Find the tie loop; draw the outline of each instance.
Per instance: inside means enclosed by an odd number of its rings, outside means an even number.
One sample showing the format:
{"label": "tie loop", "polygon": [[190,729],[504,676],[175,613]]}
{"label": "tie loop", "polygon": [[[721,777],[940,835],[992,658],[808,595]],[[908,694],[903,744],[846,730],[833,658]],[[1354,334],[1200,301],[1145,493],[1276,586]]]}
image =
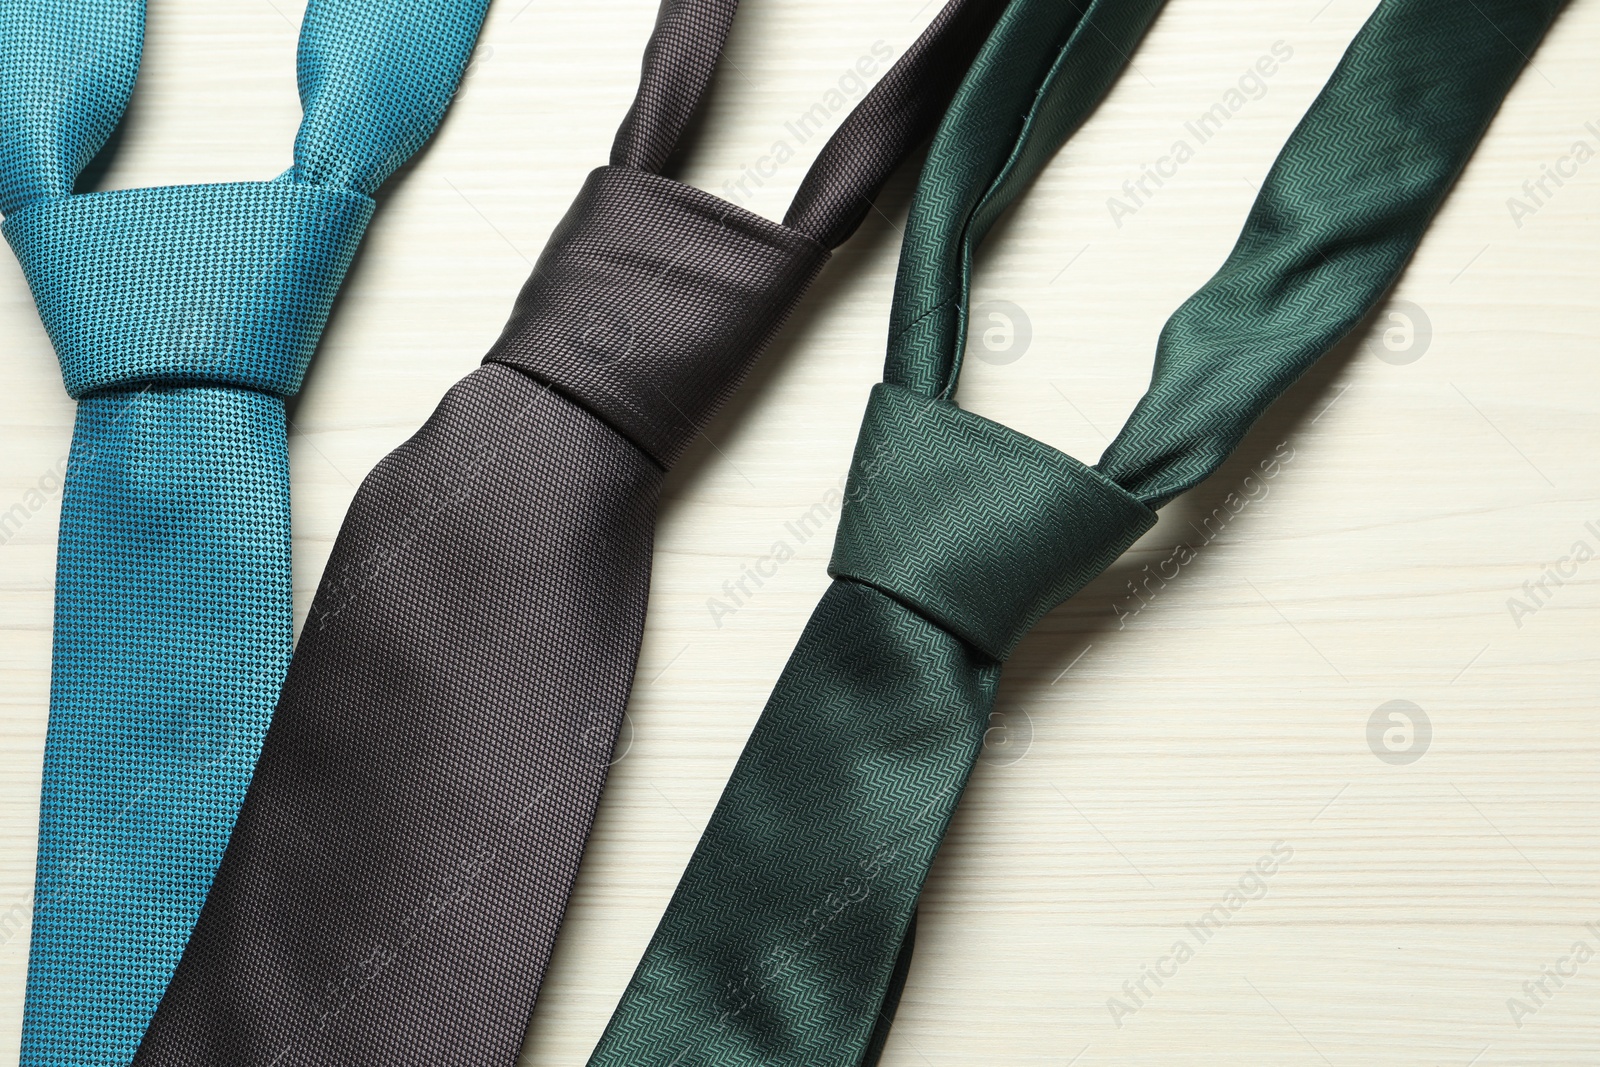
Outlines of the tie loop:
{"label": "tie loop", "polygon": [[614,138],[610,164],[660,174],[665,168],[710,86],[738,5],[738,0],[662,0],[653,32],[642,58],[640,83],[634,102]]}
{"label": "tie loop", "polygon": [[66,390],[72,397],[142,383],[203,383],[247,388],[288,398],[298,391],[335,296],[375,205],[367,196],[345,190],[282,180],[271,183],[240,183],[131,189],[42,201],[10,215],[0,229],[17,254],[61,364]]}
{"label": "tie loop", "polygon": [[8,215],[39,200],[69,196],[76,178],[104,144],[121,119],[136,80],[143,43],[145,0],[13,0],[0,5],[0,213]]}
{"label": "tie loop", "polygon": [[1001,21],[973,62],[966,83],[984,85],[984,92],[960,96],[943,118],[929,154],[907,224],[891,313],[884,379],[948,401],[956,394],[967,325],[967,302],[974,254],[994,223],[1093,110],[1162,5],[1163,0],[1062,0]]}
{"label": "tie loop", "polygon": [[901,386],[880,383],[872,390],[847,485],[829,574],[869,584],[921,613],[997,661],[1004,661],[1037,621],[1092,580],[1156,522],[1156,514],[1098,472],[1067,455],[1007,427]]}

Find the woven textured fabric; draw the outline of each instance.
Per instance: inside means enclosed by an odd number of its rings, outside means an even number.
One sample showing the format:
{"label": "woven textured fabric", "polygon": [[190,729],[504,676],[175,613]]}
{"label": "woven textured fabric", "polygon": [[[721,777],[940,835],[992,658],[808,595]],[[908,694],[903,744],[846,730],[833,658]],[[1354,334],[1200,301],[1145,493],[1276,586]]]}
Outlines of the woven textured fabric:
{"label": "woven textured fabric", "polygon": [[451,97],[487,2],[312,0],[298,52],[303,119],[292,169],[275,181],[140,189],[73,195],[72,183],[118,122],[137,72],[144,3],[13,0],[0,7],[0,228],[19,257],[78,411],[66,479],[57,574],[51,705],[44,766],[34,916],[21,1055],[24,1067],[126,1067],[190,936],[229,835],[289,661],[292,635],[288,478],[283,400],[296,392],[373,206],[370,194],[431,133]]}
{"label": "woven textured fabric", "polygon": [[828,250],[806,235],[750,213],[706,193],[654,174],[622,166],[595,170],[550,239],[487,360],[515,367],[561,390],[619,430],[664,468],[669,468],[735,388],[827,259]]}
{"label": "woven textured fabric", "polygon": [[234,388],[154,388],[138,392],[100,394],[79,402],[60,530],[52,682],[22,1064],[125,1064],[172,971],[231,826],[243,784],[292,649],[288,467],[281,400]]}
{"label": "woven textured fabric", "polygon": [[841,244],[855,229],[873,206],[862,190],[877,190],[913,146],[923,143],[944,115],[943,102],[949,99],[1004,8],[1005,0],[946,4],[923,33],[844,122],[825,147],[798,190],[784,218],[784,225],[812,235],[828,248]]}
{"label": "woven textured fabric", "polygon": [[1562,0],[1458,4],[1385,1],[1364,27],[1277,160],[1232,252],[1218,274],[1179,308],[1162,330],[1150,388],[1097,466],[1155,508],[1207,477],[1232,450],[1267,405],[1364,318],[1397,277],[1518,73],[1562,5]]}
{"label": "woven textured fabric", "polygon": [[829,573],[872,586],[911,607],[996,661],[1003,661],[1037,621],[1092,580],[1157,521],[1155,515],[1108,479],[1068,456],[980,416],[899,386],[882,384],[873,389],[850,471]]}
{"label": "woven textured fabric", "polygon": [[13,0],[0,6],[0,214],[8,215],[27,204],[70,196],[76,177],[102,147],[122,117],[136,78],[142,49],[145,0]]}
{"label": "woven textured fabric", "polygon": [[336,293],[375,205],[368,197],[348,190],[291,182],[249,183],[135,189],[41,202],[7,216],[3,228],[35,293],[41,319],[57,351],[67,392],[72,396],[145,382],[218,382],[286,397],[297,393]]}
{"label": "woven textured fabric", "polygon": [[[507,367],[488,364],[454,387],[426,425],[363,481],[329,562],[236,832],[236,843],[219,873],[205,916],[136,1062],[202,1064],[444,1064],[513,1062],[560,915],[536,906],[570,884],[611,754],[610,712],[625,702],[646,600],[653,522],[662,469],[622,436],[561,395]],[[218,929],[270,937],[271,952],[219,952]],[[345,698],[331,715],[321,697],[334,687]],[[572,566],[573,558],[604,559],[608,566]],[[414,760],[428,773],[393,773]]]}
{"label": "woven textured fabric", "polygon": [[961,97],[962,107],[950,109],[930,149],[908,222],[891,311],[885,380],[946,400],[953,397],[966,329],[966,293],[972,253],[997,217],[1101,99],[1109,81],[1125,66],[1129,50],[1159,9],[1161,3],[1069,0],[1058,3],[1013,3],[973,65],[966,84],[986,88]]}
{"label": "woven textured fabric", "polygon": [[[1103,570],[1154,519],[1149,509],[1212,470],[1274,396],[1368,312],[1397,275],[1510,85],[1561,6],[1560,0],[1475,0],[1470,18],[1455,0],[1384,0],[1284,150],[1233,256],[1163,333],[1161,365],[1124,438],[1119,460],[1094,471],[1026,436],[955,407],[972,253],[995,218],[1034,176],[1097,93],[1072,49],[1124,56],[1158,4],[1093,2],[1071,35],[1058,0],[1015,0],[972,67],[930,149],[903,247],[885,378],[871,398],[847,488],[828,589],[787,664],[648,948],[590,1062],[591,1067],[857,1067],[875,1063],[907,965],[917,896],[982,744],[1003,659],[1041,613]],[[1115,49],[1081,30],[1099,25],[1125,29]]]}
{"label": "woven textured fabric", "polygon": [[662,173],[695,114],[712,79],[735,14],[738,0],[662,0],[656,24],[641,62],[641,77],[636,97],[615,138],[610,159],[611,165],[655,173]]}
{"label": "woven textured fabric", "polygon": [[981,746],[1000,673],[999,666],[936,624],[877,590],[837,580],[824,595],[783,672],[633,981],[591,1062],[636,1067],[766,1065],[825,1067],[860,1064],[891,985],[888,980],[920,886]]}
{"label": "woven textured fabric", "polygon": [[[485,365],[451,390],[425,428],[378,466],[358,490],[317,593],[236,828],[199,923],[135,1060],[139,1067],[437,1067],[510,1067],[520,1046],[581,859],[623,713],[642,635],[656,506],[663,474],[713,415],[784,320],[886,175],[885,145],[903,156],[943,110],[955,79],[922,61],[914,78],[892,69],[859,105],[874,121],[846,121],[815,166],[842,171],[822,184],[840,191],[806,214],[806,229],[777,224],[658,174],[708,83],[732,5],[665,0],[613,164],[594,171],[551,238]],[[934,53],[965,68],[1002,5],[994,0],[956,0],[900,62]]]}

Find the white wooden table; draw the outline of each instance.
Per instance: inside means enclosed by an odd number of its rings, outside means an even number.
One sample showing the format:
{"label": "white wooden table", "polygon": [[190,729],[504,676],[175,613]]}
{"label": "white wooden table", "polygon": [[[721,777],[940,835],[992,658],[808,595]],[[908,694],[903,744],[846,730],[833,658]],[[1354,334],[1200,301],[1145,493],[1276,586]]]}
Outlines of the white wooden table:
{"label": "white wooden table", "polygon": [[[1600,952],[1598,743],[1600,563],[1561,558],[1600,552],[1600,267],[1600,66],[1600,3],[1577,0],[1533,59],[1384,312],[1288,393],[1217,476],[1180,501],[1124,561],[1037,628],[1007,668],[991,750],[974,780],[925,895],[916,964],[884,1065],[1580,1065],[1600,1063],[1600,962],[1573,948]],[[909,167],[829,268],[751,380],[668,480],[648,625],[629,728],[523,1062],[579,1067],[610,1014],[804,620],[823,588],[834,515],[826,500],[845,471],[868,386],[878,379],[899,234],[914,181]],[[1114,93],[987,243],[975,297],[998,350],[969,363],[962,402],[1092,462],[1143,390],[1160,324],[1221,263],[1276,152],[1375,3],[1370,0],[1172,0]],[[482,358],[551,227],[607,148],[633,91],[654,0],[496,0],[471,76],[437,139],[387,192],[292,418],[296,588],[302,618],[355,485]],[[0,544],[0,1061],[12,1062],[19,1034],[47,691],[55,529],[73,412],[14,258],[0,254],[0,513],[19,502],[27,516]],[[152,1],[144,70],[121,149],[102,187],[268,178],[286,167],[299,113],[291,64],[303,0]],[[797,153],[747,203],[777,218],[824,138],[798,142],[784,124],[822,99],[859,57],[903,51],[936,9],[924,0],[746,0],[686,181],[719,193],[780,138]],[[752,596],[730,603],[723,587],[784,540],[795,552]],[[1122,190],[1185,139],[1193,152],[1152,196],[1129,200]],[[1230,120],[1202,144],[1185,124],[1231,100]],[[1549,968],[1572,972],[1537,1001],[1523,986]],[[1569,175],[1535,202],[1523,187],[1557,166]],[[1531,600],[1524,589],[1553,564],[1567,573]],[[1276,48],[1271,78],[1230,88]],[[803,544],[787,526],[809,513],[825,521]]]}

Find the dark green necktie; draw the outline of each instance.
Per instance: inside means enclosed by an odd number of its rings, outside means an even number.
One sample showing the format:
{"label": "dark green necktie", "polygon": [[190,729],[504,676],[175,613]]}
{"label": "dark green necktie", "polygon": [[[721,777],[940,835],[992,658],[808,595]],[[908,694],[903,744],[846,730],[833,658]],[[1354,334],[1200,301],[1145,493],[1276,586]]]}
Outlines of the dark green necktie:
{"label": "dark green necktie", "polygon": [[907,228],[892,318],[885,382],[873,390],[850,474],[827,590],[776,686],[659,927],[590,1063],[592,1067],[853,1067],[874,1060],[906,970],[916,898],[981,747],[1003,661],[1037,620],[1101,572],[1155,521],[1155,509],[1212,473],[1269,403],[1368,314],[1396,277],[1528,56],[1562,5],[1561,0],[1383,0],[1280,155],[1232,253],[1217,275],[1177,311],[1162,332],[1150,389],[1096,468],[955,405],[972,253],[991,225],[1081,119],[1157,2],[1093,2],[1080,23],[1060,0],[1014,0],[970,72],[934,142]]}

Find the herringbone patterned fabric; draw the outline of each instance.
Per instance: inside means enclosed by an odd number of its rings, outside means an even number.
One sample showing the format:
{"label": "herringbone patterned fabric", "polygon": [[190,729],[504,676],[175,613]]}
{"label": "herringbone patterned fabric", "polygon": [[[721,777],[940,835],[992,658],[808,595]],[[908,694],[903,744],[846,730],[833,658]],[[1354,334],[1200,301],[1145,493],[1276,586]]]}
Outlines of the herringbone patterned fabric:
{"label": "herringbone patterned fabric", "polygon": [[734,5],[730,0],[665,0],[645,59],[638,97],[616,141],[611,165],[594,171],[550,240],[485,365],[451,390],[423,430],[379,464],[358,491],[324,574],[239,820],[200,922],[138,1055],[139,1067],[507,1067],[516,1059],[605,781],[641,638],[661,477],[739,382],[897,162],[931,132],[1003,0],[953,0],[824,149],[805,186],[818,191],[792,225],[779,225],[660,174],[710,80]]}
{"label": "herringbone patterned fabric", "polygon": [[1093,2],[1075,18],[1059,0],[1015,0],[963,83],[930,151],[903,247],[884,384],[874,388],[852,465],[827,590],[782,674],[655,934],[590,1062],[590,1067],[859,1067],[875,1063],[906,966],[916,898],[981,746],[1003,660],[1037,618],[1095,577],[1155,520],[1152,509],[1212,471],[1271,400],[1369,311],[1396,277],[1521,67],[1562,5],[1557,0],[1384,0],[1288,143],[1226,265],[1167,325],[1150,391],[1098,469],[955,406],[972,253],[987,230],[1089,108],[1159,5]]}
{"label": "herringbone patterned fabric", "polygon": [[304,112],[291,169],[274,181],[134,189],[74,195],[73,183],[119,122],[137,74],[144,24],[144,0],[0,0],[0,211],[78,409],[66,478],[58,555],[50,717],[45,752],[32,935],[21,1052],[25,1067],[126,1067],[178,962],[221,858],[289,662],[292,637],[288,477],[283,400],[297,393],[341,281],[374,208],[372,192],[428,138],[449,103],[488,0],[311,0],[299,36],[298,81]]}

